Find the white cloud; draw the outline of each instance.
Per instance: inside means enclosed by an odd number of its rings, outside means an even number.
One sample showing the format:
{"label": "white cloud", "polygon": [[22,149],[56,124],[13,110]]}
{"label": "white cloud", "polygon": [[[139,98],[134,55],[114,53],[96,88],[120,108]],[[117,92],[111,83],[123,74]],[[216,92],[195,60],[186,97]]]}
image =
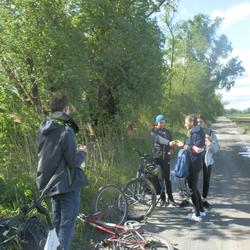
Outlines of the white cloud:
{"label": "white cloud", "polygon": [[249,16],[250,18],[250,4],[249,2],[245,2],[240,4],[232,6],[232,7],[225,11],[217,10],[214,11],[211,15],[212,18],[218,17],[222,17],[223,18],[222,29],[224,29],[228,28],[233,24],[238,21],[241,21],[247,19]]}
{"label": "white cloud", "polygon": [[233,56],[238,56],[239,58],[242,62],[243,67],[245,68],[245,72],[243,76],[237,79],[235,85],[231,90],[227,92],[223,90],[218,92],[222,95],[223,99],[223,100],[227,102],[226,108],[233,108],[237,109],[242,110],[246,109],[250,107],[250,49],[237,49],[233,50]]}

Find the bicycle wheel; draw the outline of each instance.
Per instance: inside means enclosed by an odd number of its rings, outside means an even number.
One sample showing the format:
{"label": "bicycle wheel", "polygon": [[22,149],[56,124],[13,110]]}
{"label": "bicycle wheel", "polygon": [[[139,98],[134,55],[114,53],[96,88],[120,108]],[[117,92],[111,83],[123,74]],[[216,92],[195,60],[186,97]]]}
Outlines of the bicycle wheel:
{"label": "bicycle wheel", "polygon": [[157,198],[155,189],[151,182],[147,179],[143,177],[139,177],[139,178],[132,179],[125,187],[123,191],[126,197],[128,204],[128,216],[132,218],[135,218],[144,216],[148,216],[152,212],[156,205],[156,198]]}
{"label": "bicycle wheel", "polygon": [[135,250],[148,249],[157,250],[155,249],[162,250],[174,250],[173,246],[169,241],[147,233],[139,234],[139,233],[135,231],[136,232],[131,233],[124,237],[120,239],[114,244],[114,248],[112,249],[121,249],[119,250],[131,249]]}
{"label": "bicycle wheel", "polygon": [[155,249],[164,250],[162,249],[174,250],[174,248],[172,244],[169,241],[156,236],[145,233],[141,236],[147,241],[147,243],[144,247],[144,249]]}
{"label": "bicycle wheel", "polygon": [[107,184],[109,185],[102,186],[97,192],[93,201],[93,212],[95,213],[99,213],[98,218],[99,221],[106,223],[123,224],[127,218],[128,211],[128,207],[126,199],[124,193],[116,186],[111,184]]}

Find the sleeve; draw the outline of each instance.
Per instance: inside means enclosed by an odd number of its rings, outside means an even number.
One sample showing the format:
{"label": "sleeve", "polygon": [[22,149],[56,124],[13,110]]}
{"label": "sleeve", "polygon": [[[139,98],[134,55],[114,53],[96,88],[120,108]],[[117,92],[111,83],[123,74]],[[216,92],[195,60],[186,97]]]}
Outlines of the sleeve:
{"label": "sleeve", "polygon": [[65,159],[68,167],[73,168],[78,168],[83,162],[85,158],[85,153],[82,151],[78,151],[77,148],[76,142],[75,135],[72,129],[71,128],[67,128],[64,132],[61,143],[62,143],[62,148],[64,156]]}
{"label": "sleeve", "polygon": [[203,137],[201,133],[193,133],[192,136],[192,143],[191,147],[192,153],[197,154],[198,154],[202,153],[205,149],[205,137]]}
{"label": "sleeve", "polygon": [[152,138],[153,138],[153,142],[156,143],[163,145],[168,145],[170,141],[167,139],[153,132],[151,132]]}
{"label": "sleeve", "polygon": [[213,153],[217,153],[220,149],[220,145],[219,145],[217,137],[215,133],[215,131],[212,131],[211,135],[212,141],[211,148],[213,152]]}

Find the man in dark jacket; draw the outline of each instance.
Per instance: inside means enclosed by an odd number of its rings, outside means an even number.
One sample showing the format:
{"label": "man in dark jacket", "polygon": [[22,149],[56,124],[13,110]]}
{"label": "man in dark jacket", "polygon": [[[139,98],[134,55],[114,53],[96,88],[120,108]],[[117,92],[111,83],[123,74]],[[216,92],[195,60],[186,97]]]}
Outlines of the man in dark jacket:
{"label": "man in dark jacket", "polygon": [[177,142],[172,140],[172,136],[170,132],[165,128],[166,124],[166,116],[160,114],[155,117],[155,124],[152,129],[151,133],[153,144],[153,157],[155,162],[160,165],[159,176],[159,180],[162,188],[160,196],[161,200],[161,206],[166,205],[166,198],[165,191],[167,191],[169,206],[175,206],[175,203],[172,192],[172,186],[170,178],[170,166],[171,148],[176,146]]}
{"label": "man in dark jacket", "polygon": [[69,107],[67,97],[63,95],[56,95],[51,102],[51,116],[45,119],[40,125],[38,133],[38,157],[37,184],[41,193],[52,177],[60,175],[60,178],[53,188],[50,193],[52,205],[52,209],[53,223],[56,228],[57,233],[60,243],[64,250],[70,249],[70,245],[73,235],[75,222],[79,211],[80,201],[80,188],[84,186],[88,185],[88,181],[81,168],[80,168],[86,156],[86,146],[80,146],[77,148],[75,133],[78,132],[78,127],[70,117],[69,115]]}

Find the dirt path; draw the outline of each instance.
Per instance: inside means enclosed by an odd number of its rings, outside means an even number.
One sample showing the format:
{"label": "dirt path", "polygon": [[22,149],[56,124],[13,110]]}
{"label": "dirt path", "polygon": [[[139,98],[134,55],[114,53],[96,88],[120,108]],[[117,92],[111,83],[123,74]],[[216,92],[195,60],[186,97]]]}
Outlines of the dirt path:
{"label": "dirt path", "polygon": [[[250,249],[250,158],[243,152],[250,148],[250,136],[243,135],[241,130],[233,123],[224,117],[220,117],[213,126],[216,130],[221,147],[221,151],[215,157],[216,162],[212,173],[209,198],[213,208],[207,211],[207,215],[203,222],[200,223],[190,222],[185,218],[188,212],[192,210],[191,206],[184,208],[162,208],[158,207],[148,222],[146,229],[151,232],[157,233],[161,237],[169,239],[174,245],[175,249],[186,250],[225,250],[223,249],[232,250],[245,250]],[[179,193],[175,192],[176,201]]]}

